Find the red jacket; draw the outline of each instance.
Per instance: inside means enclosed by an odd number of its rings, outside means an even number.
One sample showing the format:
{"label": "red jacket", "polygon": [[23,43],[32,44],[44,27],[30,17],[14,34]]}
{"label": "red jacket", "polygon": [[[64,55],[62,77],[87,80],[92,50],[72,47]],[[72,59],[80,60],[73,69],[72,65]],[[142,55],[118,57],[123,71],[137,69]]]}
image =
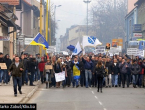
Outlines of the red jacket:
{"label": "red jacket", "polygon": [[142,67],[142,63],[139,62],[138,64],[139,64],[141,68],[141,72],[138,74],[144,74],[144,68]]}
{"label": "red jacket", "polygon": [[43,61],[44,62],[41,61],[38,65],[39,70],[42,71],[43,71],[45,66],[45,62]]}

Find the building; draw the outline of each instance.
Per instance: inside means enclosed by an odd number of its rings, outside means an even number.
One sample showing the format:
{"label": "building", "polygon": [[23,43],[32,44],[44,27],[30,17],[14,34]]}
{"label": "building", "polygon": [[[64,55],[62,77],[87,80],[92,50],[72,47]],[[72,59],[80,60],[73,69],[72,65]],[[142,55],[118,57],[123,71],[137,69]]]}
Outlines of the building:
{"label": "building", "polygon": [[135,7],[134,3],[135,4],[137,1],[138,0],[128,0],[128,13],[130,13]]}
{"label": "building", "polygon": [[[16,15],[18,16],[18,19],[16,23],[21,27],[21,31],[19,32],[18,32],[17,36],[18,40],[17,45],[17,53],[21,54],[19,53],[24,50],[29,44],[32,39],[34,39],[34,38],[38,33],[39,31],[40,33],[40,24],[39,20],[40,22],[39,16],[40,18],[40,2],[39,2],[36,0],[22,0],[22,9],[20,11],[16,11]],[[45,26],[46,18],[46,4],[43,0],[42,13],[43,14],[42,21],[42,34],[45,38],[46,37],[45,34],[46,34],[45,31],[46,24]],[[38,53],[39,53],[39,46],[32,46],[30,45],[25,52],[30,54],[35,55]],[[42,54],[42,56],[45,52],[43,49]]]}
{"label": "building", "polygon": [[135,3],[135,7],[136,5],[138,9],[137,17],[138,15],[138,20],[137,21],[140,26],[140,30],[141,30],[140,34],[142,34],[142,37],[144,40],[145,36],[145,12],[144,14],[145,10],[145,0],[139,0]]}
{"label": "building", "polygon": [[21,7],[20,4],[20,0],[0,0],[0,52],[3,52],[5,54],[9,54],[11,59],[14,53],[15,55],[16,53],[16,31],[20,29],[20,27],[15,24],[15,21],[18,20],[17,16],[15,15],[15,11]]}
{"label": "building", "polygon": [[128,46],[129,41],[135,40],[138,38],[134,36],[134,28],[133,28],[137,23],[138,25],[138,18],[137,13],[138,15],[138,10],[137,6],[133,5],[135,4],[137,0],[128,0],[128,12],[126,16],[125,17],[125,25],[126,35],[125,48],[129,47]]}

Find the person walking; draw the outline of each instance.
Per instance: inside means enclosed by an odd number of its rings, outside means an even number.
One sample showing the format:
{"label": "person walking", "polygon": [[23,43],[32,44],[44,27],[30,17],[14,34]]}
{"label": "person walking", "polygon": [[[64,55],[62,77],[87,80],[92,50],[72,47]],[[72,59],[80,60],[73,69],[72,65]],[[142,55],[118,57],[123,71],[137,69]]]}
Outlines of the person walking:
{"label": "person walking", "polygon": [[138,76],[141,70],[141,67],[138,65],[136,60],[133,60],[133,64],[131,66],[131,71],[133,78],[133,86],[135,89],[137,84],[138,78]]}
{"label": "person walking", "polygon": [[[59,57],[57,61],[55,64],[54,68],[55,74],[62,72],[62,68],[61,59]],[[60,83],[62,82],[56,82],[56,88],[60,88]]]}
{"label": "person walking", "polygon": [[8,54],[6,54],[4,58],[4,60],[6,64],[7,68],[5,72],[6,72],[6,74],[5,78],[6,78],[5,82],[7,85],[10,80],[10,78],[11,74],[10,76],[8,72],[10,66],[12,63],[11,59],[10,59]]}
{"label": "person walking", "polygon": [[119,64],[117,63],[117,59],[114,59],[114,62],[112,68],[112,87],[115,87],[113,86],[118,87],[118,82],[119,68]]}
{"label": "person walking", "polygon": [[[46,78],[46,88],[49,88],[47,87],[51,88],[52,84],[51,83],[51,77],[54,72],[53,66],[50,60],[51,59],[47,59],[47,62],[45,64],[44,71],[44,75]],[[51,69],[47,69],[46,66],[51,66],[52,68]]]}
{"label": "person walking", "polygon": [[70,87],[71,83],[71,69],[70,64],[71,66],[71,62],[68,55],[66,58],[66,61],[63,62],[66,64],[67,75],[67,79],[66,82],[68,87]]}
{"label": "person walking", "polygon": [[22,93],[21,89],[22,83],[22,74],[24,70],[24,67],[22,63],[18,61],[20,60],[18,56],[15,56],[15,62],[12,63],[9,68],[9,76],[11,73],[12,72],[13,83],[14,93],[15,98],[17,95],[17,84],[18,86],[18,90],[21,95]]}
{"label": "person walking", "polygon": [[79,86],[80,72],[80,64],[77,57],[74,57],[74,61],[72,61],[71,66],[71,67],[73,71],[73,89],[75,86],[75,84],[77,89]]}
{"label": "person walking", "polygon": [[42,56],[41,61],[38,65],[38,68],[40,72],[41,80],[42,85],[44,82],[44,78],[43,73],[45,65],[45,62],[43,57]]}
{"label": "person walking", "polygon": [[[91,87],[92,74],[93,68],[93,63],[88,56],[87,58],[86,56],[86,61],[82,56],[82,60],[84,64],[85,70],[85,76],[86,84],[86,88],[88,88],[88,86]],[[89,81],[88,83],[88,79],[89,77]]]}
{"label": "person walking", "polygon": [[98,80],[97,84],[98,82],[98,87],[96,88],[98,88],[97,92],[99,92],[99,87],[101,90],[101,94],[102,92],[102,84],[103,78],[105,74],[105,70],[103,65],[101,61],[99,61],[95,67],[93,74],[97,74],[97,82]]}

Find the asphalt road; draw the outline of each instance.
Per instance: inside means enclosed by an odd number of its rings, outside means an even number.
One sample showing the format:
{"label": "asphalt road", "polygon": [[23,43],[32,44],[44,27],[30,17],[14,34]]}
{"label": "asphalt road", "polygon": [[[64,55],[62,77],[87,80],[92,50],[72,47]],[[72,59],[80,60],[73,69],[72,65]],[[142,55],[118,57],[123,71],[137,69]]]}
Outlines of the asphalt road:
{"label": "asphalt road", "polygon": [[145,110],[145,89],[141,88],[131,88],[133,87],[127,88],[103,88],[103,93],[99,93],[97,92],[97,88],[84,88],[86,87],[73,88],[71,87],[63,89],[61,88],[57,88],[45,89],[45,85],[42,85],[29,101],[28,103],[37,103],[37,110]]}

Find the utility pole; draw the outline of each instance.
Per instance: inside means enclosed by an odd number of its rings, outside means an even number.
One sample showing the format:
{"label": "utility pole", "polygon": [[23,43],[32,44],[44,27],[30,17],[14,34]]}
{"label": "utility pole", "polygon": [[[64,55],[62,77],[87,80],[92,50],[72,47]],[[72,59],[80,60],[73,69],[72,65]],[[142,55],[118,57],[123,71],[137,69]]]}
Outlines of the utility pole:
{"label": "utility pole", "polygon": [[84,4],[85,2],[87,5],[87,30],[86,34],[88,35],[88,5],[91,1],[92,0],[84,0]]}
{"label": "utility pole", "polygon": [[[46,40],[48,43],[48,0],[47,0],[46,11]],[[47,49],[46,51],[46,56],[47,54]]]}
{"label": "utility pole", "polygon": [[[40,0],[40,34],[42,34],[42,0]],[[42,54],[42,48],[43,47],[39,46],[39,51],[41,57]]]}
{"label": "utility pole", "polygon": [[51,13],[50,4],[50,0],[49,1],[49,44],[51,47]]}

